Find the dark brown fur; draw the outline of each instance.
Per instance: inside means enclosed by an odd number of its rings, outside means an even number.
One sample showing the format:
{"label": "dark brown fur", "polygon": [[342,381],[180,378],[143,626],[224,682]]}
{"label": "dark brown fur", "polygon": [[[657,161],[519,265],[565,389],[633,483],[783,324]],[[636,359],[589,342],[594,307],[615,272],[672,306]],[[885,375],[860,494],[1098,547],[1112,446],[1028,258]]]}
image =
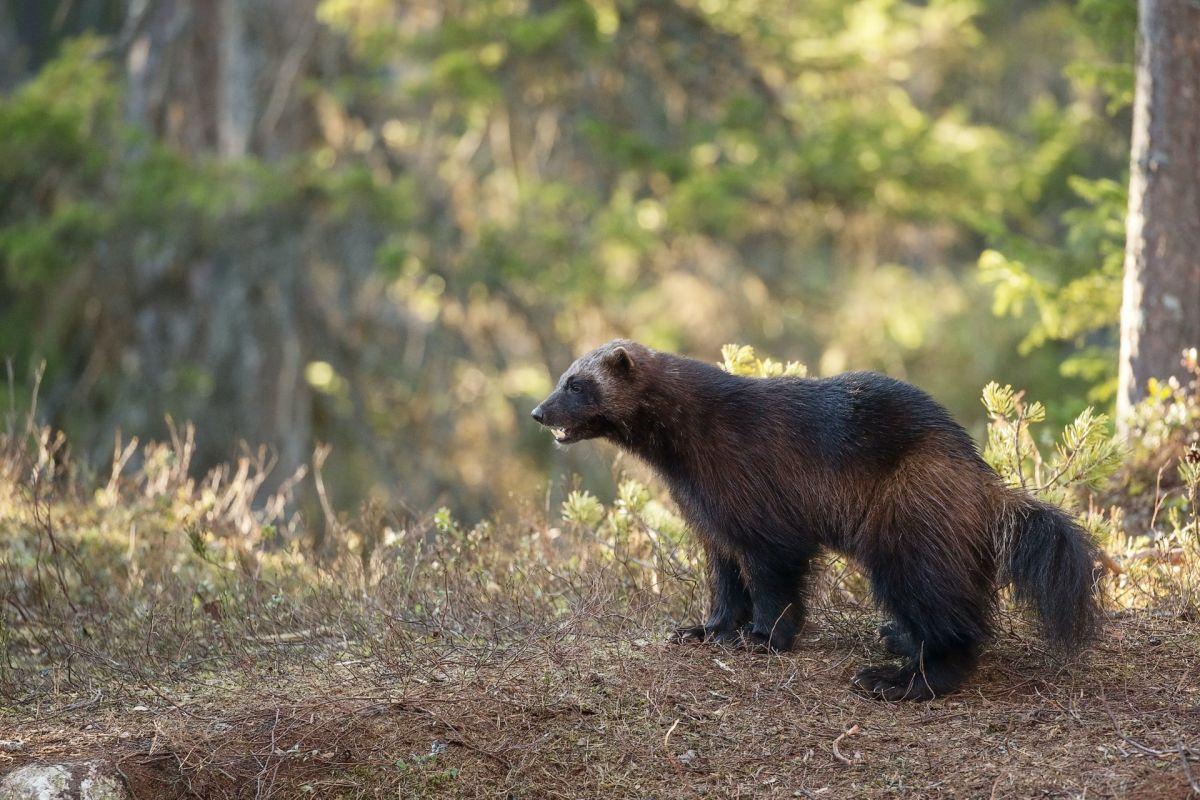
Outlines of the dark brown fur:
{"label": "dark brown fur", "polygon": [[938,403],[916,387],[875,373],[849,373],[826,379],[753,379],[731,375],[710,364],[659,352],[630,341],[614,341],[582,357],[564,373],[555,391],[532,413],[536,421],[553,428],[562,444],[602,436],[649,462],[661,476],[706,551],[713,595],[707,622],[677,631],[677,637],[774,650],[788,650],[803,620],[807,580],[814,557],[823,546],[855,559],[867,572],[877,601],[895,619],[880,630],[886,647],[904,658],[902,665],[865,668],[853,681],[861,690],[885,699],[927,699],[956,689],[974,667],[981,644],[989,638],[998,588],[1011,581],[1016,597],[1037,609],[1049,640],[1067,650],[1083,643],[1092,632],[1097,618],[1093,543],[1065,512],[1004,486],[966,433]]}

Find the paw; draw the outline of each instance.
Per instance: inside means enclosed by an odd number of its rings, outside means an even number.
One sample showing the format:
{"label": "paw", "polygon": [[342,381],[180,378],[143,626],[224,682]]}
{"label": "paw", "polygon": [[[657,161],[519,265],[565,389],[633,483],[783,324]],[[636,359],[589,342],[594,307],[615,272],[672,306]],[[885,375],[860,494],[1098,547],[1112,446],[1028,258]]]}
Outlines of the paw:
{"label": "paw", "polygon": [[877,633],[880,641],[884,648],[889,652],[896,655],[907,656],[912,655],[916,649],[909,633],[898,622],[890,621],[880,626]]}
{"label": "paw", "polygon": [[676,629],[671,636],[671,641],[678,643],[718,643],[731,644],[736,642],[739,636],[739,631],[723,625],[700,624]]}
{"label": "paw", "polygon": [[740,649],[751,652],[764,653],[780,653],[788,651],[791,646],[790,637],[786,642],[783,636],[769,636],[747,628],[738,632],[735,640],[730,643]]}
{"label": "paw", "polygon": [[869,696],[878,699],[891,701],[912,700],[931,700],[936,696],[924,677],[917,671],[909,667],[896,667],[881,666],[866,668],[858,672],[852,680],[852,685]]}
{"label": "paw", "polygon": [[676,643],[684,643],[695,642],[700,643],[709,641],[716,632],[715,629],[705,625],[694,625],[685,627],[677,628],[670,637],[670,641]]}

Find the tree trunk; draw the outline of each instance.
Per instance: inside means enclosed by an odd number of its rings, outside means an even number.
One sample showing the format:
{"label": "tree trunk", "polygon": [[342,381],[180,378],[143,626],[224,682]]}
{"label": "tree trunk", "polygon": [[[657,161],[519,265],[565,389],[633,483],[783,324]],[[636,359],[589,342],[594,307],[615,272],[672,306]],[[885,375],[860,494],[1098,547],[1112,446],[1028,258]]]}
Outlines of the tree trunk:
{"label": "tree trunk", "polygon": [[21,63],[19,41],[13,18],[7,6],[0,4],[0,93],[5,93],[11,90],[16,84],[21,74]]}
{"label": "tree trunk", "polygon": [[1145,396],[1148,379],[1181,376],[1181,351],[1200,344],[1200,6],[1189,0],[1140,0],[1124,289],[1121,323],[1118,424],[1127,427],[1132,406]]}
{"label": "tree trunk", "polygon": [[[181,246],[177,240],[146,239],[135,258],[117,257],[102,266],[113,288],[112,316],[132,323],[122,342],[128,363],[136,364],[136,378],[126,386],[139,400],[117,404],[112,427],[155,433],[155,422],[169,411],[209,431],[196,456],[200,468],[227,461],[236,438],[273,446],[280,461],[267,489],[307,462],[313,447],[313,396],[304,377],[304,366],[313,356],[307,330],[311,329],[311,253],[317,250],[299,222],[280,211],[227,219],[221,242],[198,240]],[[233,158],[289,155],[308,144],[308,108],[296,98],[316,36],[315,0],[223,0],[197,3],[186,0],[132,0],[126,31],[126,120],[146,129],[155,139],[185,153]],[[269,109],[271,126],[258,134],[261,107]],[[349,266],[338,276],[358,281],[362,278]],[[199,380],[200,390],[179,391]]]}
{"label": "tree trunk", "polygon": [[247,34],[247,6],[245,0],[222,0],[219,12],[218,74],[219,78],[217,111],[218,151],[221,156],[235,158],[247,155],[254,121],[256,68],[254,63],[258,41],[250,39]]}
{"label": "tree trunk", "polygon": [[131,0],[123,39],[128,39],[127,66],[126,117],[130,123],[144,127],[157,139],[184,152],[234,158],[250,155],[272,159],[284,157],[310,145],[315,129],[299,89],[310,66],[314,49],[319,49],[316,0],[225,0],[189,3],[183,0]]}

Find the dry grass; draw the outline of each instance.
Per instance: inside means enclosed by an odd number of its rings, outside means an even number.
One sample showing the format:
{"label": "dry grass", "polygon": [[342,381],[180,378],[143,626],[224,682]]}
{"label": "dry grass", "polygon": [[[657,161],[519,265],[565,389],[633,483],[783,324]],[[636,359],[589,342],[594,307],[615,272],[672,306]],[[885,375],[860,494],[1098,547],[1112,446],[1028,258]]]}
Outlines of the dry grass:
{"label": "dry grass", "polygon": [[466,797],[1187,797],[1200,793],[1200,647],[1194,551],[1179,563],[1148,560],[1121,577],[1120,598],[1142,597],[1139,608],[1114,609],[1104,637],[1079,663],[1057,663],[1019,618],[1008,615],[974,682],[961,693],[926,704],[882,704],[851,692],[848,677],[862,664],[886,658],[872,636],[877,619],[856,592],[857,576],[837,565],[827,572],[795,654],[768,657],[702,646],[665,644],[667,631],[700,613],[703,595],[690,554],[634,548],[628,536],[618,552],[584,525],[556,527],[534,511],[468,530],[441,514],[427,519],[373,508],[330,525],[319,552],[304,545],[307,527],[274,504],[255,502],[266,466],[255,459],[200,482],[187,478],[188,432],[169,447],[138,451],[110,480],[74,475],[50,437],[31,430],[5,441],[0,475],[0,739],[22,743],[0,747],[0,773],[25,762],[101,758],[113,762],[141,798]]}

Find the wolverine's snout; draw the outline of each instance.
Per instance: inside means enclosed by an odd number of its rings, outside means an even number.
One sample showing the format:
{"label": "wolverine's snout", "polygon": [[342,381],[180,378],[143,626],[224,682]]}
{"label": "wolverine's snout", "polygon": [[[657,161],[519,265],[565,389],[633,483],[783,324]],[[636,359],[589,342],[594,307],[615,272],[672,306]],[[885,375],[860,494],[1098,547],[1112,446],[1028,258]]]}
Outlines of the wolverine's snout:
{"label": "wolverine's snout", "polygon": [[559,418],[564,414],[555,392],[548,396],[530,412],[531,418],[536,422],[541,425],[549,427],[560,424]]}
{"label": "wolverine's snout", "polygon": [[556,442],[560,444],[568,444],[583,438],[583,428],[570,409],[564,408],[562,398],[559,393],[554,392],[530,412],[532,419],[541,425],[550,429]]}

